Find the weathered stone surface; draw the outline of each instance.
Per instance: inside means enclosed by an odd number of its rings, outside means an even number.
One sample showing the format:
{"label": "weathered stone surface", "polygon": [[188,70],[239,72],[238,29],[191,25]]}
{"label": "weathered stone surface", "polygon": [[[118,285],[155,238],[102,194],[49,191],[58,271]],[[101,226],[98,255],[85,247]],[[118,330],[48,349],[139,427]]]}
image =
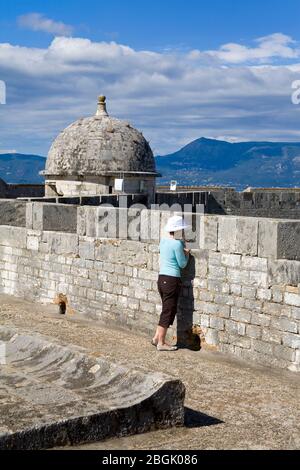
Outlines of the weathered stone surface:
{"label": "weathered stone surface", "polygon": [[278,285],[292,285],[297,286],[300,282],[300,261],[279,260],[275,260],[269,259],[268,264],[269,286]]}
{"label": "weathered stone surface", "polygon": [[291,305],[296,307],[300,307],[300,294],[286,293],[285,293],[284,297],[286,304]]}
{"label": "weathered stone surface", "polygon": [[160,239],[160,219],[161,215],[160,211],[156,210],[147,210],[143,209],[141,213],[141,241],[146,242],[154,242],[158,243]]}
{"label": "weathered stone surface", "polygon": [[278,240],[277,236],[278,226],[278,221],[265,219],[259,219],[258,232],[258,256],[264,258],[272,257],[277,259],[277,251],[278,245],[277,247]]}
{"label": "weathered stone surface", "polygon": [[279,259],[300,260],[300,221],[291,221],[287,222],[280,222],[278,225],[278,247],[277,256]]}
{"label": "weathered stone surface", "polygon": [[148,143],[141,133],[132,127],[126,122],[107,116],[94,116],[92,117],[80,119],[69,126],[59,134],[53,143],[49,151],[45,170],[47,175],[60,175],[64,176],[73,175],[103,175],[112,171],[125,171],[155,172],[155,161],[150,147]]}
{"label": "weathered stone surface", "polygon": [[27,232],[25,228],[17,227],[6,226],[2,225],[1,227],[0,225],[0,245],[17,248],[26,248],[26,240]]}
{"label": "weathered stone surface", "polygon": [[78,255],[79,245],[79,240],[77,235],[73,234],[54,232],[43,232],[41,241],[40,246],[41,251],[49,253],[61,254],[66,255],[70,255],[74,257]]}
{"label": "weathered stone surface", "polygon": [[[109,356],[111,361],[138,369],[158,371],[181,378],[186,387],[185,416],[185,427],[158,430],[154,432],[118,438],[75,446],[83,450],[115,450],[150,449],[161,450],[173,448],[177,450],[216,449],[267,449],[290,450],[299,448],[299,435],[297,428],[300,419],[299,396],[300,375],[294,372],[299,372],[300,356],[296,354],[292,374],[288,371],[274,373],[269,364],[265,367],[260,365],[265,359],[265,355],[248,350],[247,362],[254,361],[249,368],[244,361],[240,362],[241,351],[233,345],[223,344],[224,354],[210,352],[204,349],[198,352],[182,349],[174,354],[158,354],[150,343],[151,335],[141,335],[138,329],[131,331],[105,325],[93,320],[88,321],[79,315],[49,315],[48,307],[7,296],[0,295],[0,324],[8,326],[16,325],[21,329],[55,338],[64,345],[73,344],[86,348],[93,357]],[[285,360],[278,361],[273,355],[273,366],[287,362]]]}
{"label": "weathered stone surface", "polygon": [[300,260],[300,221],[284,221],[263,219],[259,221],[258,244],[258,255],[262,257],[269,257],[277,259]]}
{"label": "weathered stone surface", "polygon": [[217,251],[218,241],[218,217],[210,216],[199,216],[200,220],[200,249],[205,249],[215,251]]}
{"label": "weathered stone surface", "polygon": [[9,225],[21,227],[26,227],[26,202],[16,200],[6,199],[0,199],[0,225]]}
{"label": "weathered stone surface", "polygon": [[[125,214],[126,238],[128,227],[133,224],[135,230],[142,222],[142,216],[138,206],[129,211],[122,209],[88,207],[78,209],[78,232],[85,235],[24,229],[4,226],[0,227],[0,292],[40,302],[52,302],[59,292],[65,294],[73,310],[94,318],[100,318],[109,324],[123,325],[129,328],[137,328],[148,333],[156,327],[162,304],[157,289],[157,280],[159,269],[159,241],[141,243],[137,240],[119,239],[112,237],[96,237],[96,231],[101,211],[108,212],[113,216],[119,217],[121,213]],[[247,358],[253,353],[253,359],[281,367],[289,368],[295,365],[288,354],[274,359],[269,349],[262,352],[253,349],[253,340],[258,339],[272,345],[281,343],[283,334],[293,334],[294,345],[299,337],[299,291],[300,261],[266,259],[251,255],[221,252],[207,249],[192,249],[188,267],[182,271],[183,286],[178,305],[177,328],[179,332],[190,331],[194,323],[210,329],[207,334],[214,346],[220,347],[224,342],[233,348],[233,353],[242,358],[242,348],[248,349]],[[160,231],[170,214],[163,213]],[[246,337],[245,341],[236,341],[236,336]],[[89,231],[95,235],[86,236]]]}
{"label": "weathered stone surface", "polygon": [[248,255],[257,256],[258,248],[257,242],[258,226],[258,219],[254,218],[232,217],[229,216],[225,217],[219,217],[218,242],[218,249],[227,253],[247,254]]}
{"label": "weathered stone surface", "polygon": [[92,441],[98,441],[109,437],[133,434],[166,427],[183,425],[184,415],[183,403],[185,392],[184,385],[180,381],[159,373],[146,373],[87,355],[85,350],[72,346],[64,347],[37,335],[32,336],[15,329],[0,327],[0,337],[5,347],[5,365],[1,366],[0,433],[0,449],[40,449]]}
{"label": "weathered stone surface", "polygon": [[28,210],[28,218],[27,227],[35,230],[54,231],[76,233],[77,227],[77,207],[72,205],[54,204],[47,204],[38,202],[31,203],[31,211]]}

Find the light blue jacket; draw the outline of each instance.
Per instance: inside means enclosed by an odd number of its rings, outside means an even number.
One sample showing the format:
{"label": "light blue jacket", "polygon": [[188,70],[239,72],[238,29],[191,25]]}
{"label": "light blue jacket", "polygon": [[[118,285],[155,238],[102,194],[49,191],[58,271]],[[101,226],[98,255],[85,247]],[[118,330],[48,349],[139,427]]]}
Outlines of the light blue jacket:
{"label": "light blue jacket", "polygon": [[171,239],[167,238],[163,238],[160,243],[160,274],[180,278],[181,276],[181,270],[187,266],[188,262],[188,258],[184,252],[184,242],[180,240]]}

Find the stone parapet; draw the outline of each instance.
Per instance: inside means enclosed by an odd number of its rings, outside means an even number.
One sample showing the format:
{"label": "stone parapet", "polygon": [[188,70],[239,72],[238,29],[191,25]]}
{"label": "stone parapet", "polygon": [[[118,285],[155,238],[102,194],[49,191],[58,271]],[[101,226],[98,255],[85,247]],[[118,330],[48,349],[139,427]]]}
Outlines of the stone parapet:
{"label": "stone parapet", "polygon": [[[237,217],[190,215],[195,232],[186,234],[192,242],[192,253],[188,267],[182,273],[183,287],[179,303],[177,324],[172,331],[173,336],[185,337],[195,324],[202,330],[206,343],[226,353],[230,353],[247,360],[300,372],[300,262],[297,249],[298,221],[248,219]],[[0,292],[39,302],[50,303],[61,293],[66,295],[70,308],[106,323],[138,329],[150,334],[156,326],[161,309],[161,305],[156,283],[159,270],[159,241],[169,213],[165,212],[141,210],[137,208],[116,210],[91,207],[78,207],[72,233],[33,228],[4,225],[0,226]],[[118,239],[110,232],[114,217],[127,217],[125,227],[129,228],[128,234]],[[40,218],[42,228],[47,222],[48,207]],[[106,236],[99,236],[103,223],[107,229]],[[103,211],[109,212],[108,220],[104,220],[106,216]]]}

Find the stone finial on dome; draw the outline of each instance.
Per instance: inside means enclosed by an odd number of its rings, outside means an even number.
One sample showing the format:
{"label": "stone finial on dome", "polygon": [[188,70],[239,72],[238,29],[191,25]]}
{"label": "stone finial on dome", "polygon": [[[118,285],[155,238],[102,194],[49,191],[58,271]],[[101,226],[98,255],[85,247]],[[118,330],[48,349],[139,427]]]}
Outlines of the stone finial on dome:
{"label": "stone finial on dome", "polygon": [[106,97],[101,95],[101,96],[98,97],[98,103],[96,115],[97,116],[103,117],[104,116],[108,116],[107,110],[106,107]]}

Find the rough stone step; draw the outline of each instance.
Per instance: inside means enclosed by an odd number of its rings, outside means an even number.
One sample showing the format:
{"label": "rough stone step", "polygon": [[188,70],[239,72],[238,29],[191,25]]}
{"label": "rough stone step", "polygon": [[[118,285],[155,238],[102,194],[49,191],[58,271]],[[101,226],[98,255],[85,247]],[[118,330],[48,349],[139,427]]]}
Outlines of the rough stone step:
{"label": "rough stone step", "polygon": [[121,366],[105,359],[89,356],[84,349],[74,346],[63,346],[51,338],[18,330],[14,328],[0,327],[0,429],[0,449],[39,449],[97,441],[114,436],[125,436],[157,429],[183,425],[185,388],[182,382],[160,373],[149,373]]}

